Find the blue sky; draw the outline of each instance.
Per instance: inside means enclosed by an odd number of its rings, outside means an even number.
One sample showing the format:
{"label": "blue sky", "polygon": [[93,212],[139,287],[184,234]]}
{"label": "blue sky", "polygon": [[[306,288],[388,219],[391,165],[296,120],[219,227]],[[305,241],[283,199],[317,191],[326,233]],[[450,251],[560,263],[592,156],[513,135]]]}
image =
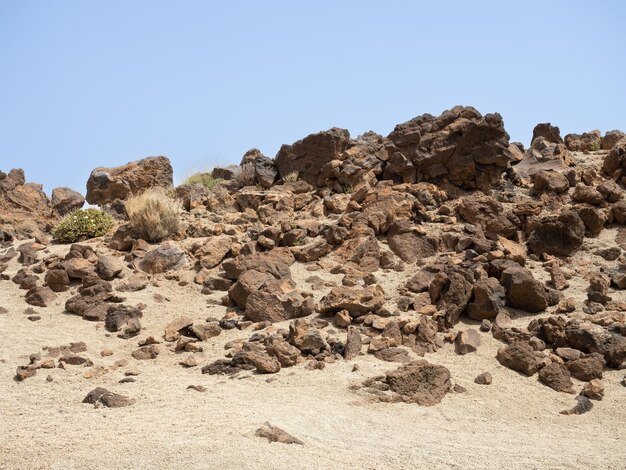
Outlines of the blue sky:
{"label": "blue sky", "polygon": [[28,180],[43,183],[46,191],[65,185],[83,192],[90,170],[97,166],[112,166],[151,155],[169,155],[178,181],[191,170],[238,162],[245,151],[255,146],[272,158],[282,143],[290,143],[307,135],[334,126],[345,127],[355,136],[370,129],[385,135],[397,124],[423,113],[437,114],[457,104],[473,105],[483,113],[500,111],[512,140],[528,142],[535,124],[549,121],[561,127],[562,134],[590,130],[626,129],[626,2],[620,1],[449,1],[443,2],[393,1],[231,1],[56,1],[2,0],[0,8],[0,170],[23,167]]}

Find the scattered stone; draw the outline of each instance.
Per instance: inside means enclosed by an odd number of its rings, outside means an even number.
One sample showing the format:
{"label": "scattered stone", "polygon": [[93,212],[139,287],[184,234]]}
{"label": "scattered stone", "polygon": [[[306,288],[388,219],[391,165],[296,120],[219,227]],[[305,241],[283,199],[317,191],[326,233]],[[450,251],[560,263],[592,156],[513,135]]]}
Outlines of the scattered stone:
{"label": "scattered stone", "polygon": [[388,385],[390,390],[396,394],[399,399],[408,403],[416,403],[423,406],[431,406],[440,403],[444,396],[451,388],[450,373],[448,369],[442,366],[430,364],[427,360],[418,360],[402,365],[397,369],[387,373],[384,382]]}
{"label": "scattered stone", "polygon": [[292,444],[305,445],[302,441],[296,438],[285,431],[266,422],[262,427],[258,429],[255,433],[256,437],[266,438],[270,443],[275,442],[287,444]]}
{"label": "scattered stone", "polygon": [[492,382],[492,376],[490,372],[485,372],[480,374],[475,378],[474,382],[478,384],[485,385],[490,385]]}
{"label": "scattered stone", "polygon": [[456,353],[460,355],[464,355],[473,352],[477,350],[481,343],[480,334],[474,329],[468,329],[459,331],[456,337],[455,342],[455,349]]}
{"label": "scattered stone", "polygon": [[585,384],[580,394],[592,400],[596,400],[601,401],[604,395],[604,383],[599,379],[593,379]]}
{"label": "scattered stone", "polygon": [[132,357],[138,360],[146,360],[155,359],[159,353],[159,349],[157,345],[151,344],[153,345],[143,346],[136,350],[131,353]]}
{"label": "scattered stone", "polygon": [[572,408],[568,410],[561,411],[560,414],[567,415],[578,415],[583,414],[589,411],[593,408],[593,403],[587,397],[583,396],[577,396],[576,398],[577,404]]}
{"label": "scattered stone", "polygon": [[102,405],[106,407],[113,408],[124,407],[129,406],[135,403],[135,400],[120,394],[115,393],[101,387],[97,387],[97,388],[88,393],[86,397],[83,399],[83,403],[87,403],[94,404],[94,406]]}
{"label": "scattered stone", "polygon": [[568,393],[574,393],[573,384],[568,368],[561,364],[554,362],[540,369],[538,376],[538,380],[543,384],[551,388],[556,391]]}

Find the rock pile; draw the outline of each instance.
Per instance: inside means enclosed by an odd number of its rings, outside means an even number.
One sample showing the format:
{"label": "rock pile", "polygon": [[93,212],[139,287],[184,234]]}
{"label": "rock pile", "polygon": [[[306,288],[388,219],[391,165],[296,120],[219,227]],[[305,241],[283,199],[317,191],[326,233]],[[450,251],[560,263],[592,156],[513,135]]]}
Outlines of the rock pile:
{"label": "rock pile", "polygon": [[[587,401],[601,399],[605,391],[601,380],[607,368],[622,368],[626,359],[626,304],[619,299],[626,284],[626,228],[626,202],[623,197],[626,140],[620,133],[569,135],[562,139],[557,126],[537,124],[529,149],[510,142],[499,114],[482,115],[471,107],[456,107],[437,117],[425,114],[397,126],[387,137],[370,132],[353,139],[345,129],[332,128],[282,147],[273,161],[254,149],[245,154],[239,168],[216,170],[225,180],[211,189],[189,185],[175,188],[185,207],[178,239],[152,245],[136,237],[124,219],[124,199],[149,187],[172,187],[172,168],[166,157],[152,157],[115,168],[95,168],[88,181],[87,201],[117,213],[120,218],[115,233],[94,242],[73,244],[61,255],[49,253],[46,234],[13,247],[18,231],[3,233],[0,273],[17,258],[20,267],[10,278],[24,290],[26,302],[41,308],[58,303],[68,312],[102,324],[105,333],[138,343],[131,358],[143,361],[158,360],[166,354],[186,354],[178,363],[210,375],[249,372],[272,374],[300,364],[315,371],[339,361],[355,361],[364,353],[401,366],[362,385],[381,400],[436,405],[453,388],[450,370],[420,358],[451,344],[458,355],[475,354],[489,334],[503,343],[493,363],[531,377],[555,391],[579,394],[575,414],[592,408]],[[142,335],[144,317],[158,318],[159,310],[130,300],[135,292],[168,281],[203,294],[226,310],[221,318],[198,319],[192,312],[181,312],[179,317],[163,324],[163,337]],[[51,204],[38,186],[25,184],[22,172],[0,173],[0,207],[53,217],[83,205],[82,199],[64,188],[55,190]],[[208,362],[202,352],[224,330],[242,331],[244,336],[227,343],[225,357]],[[88,402],[122,407],[133,401],[99,388],[88,395]],[[17,380],[24,380],[40,368],[55,367],[55,361],[33,355],[29,364],[18,367]],[[493,379],[488,371],[476,376],[476,384],[489,385]],[[60,363],[79,363],[80,359],[60,351]],[[614,241],[602,239],[608,228],[617,234]],[[247,171],[246,184],[235,175]],[[568,296],[586,290],[581,299]]]}

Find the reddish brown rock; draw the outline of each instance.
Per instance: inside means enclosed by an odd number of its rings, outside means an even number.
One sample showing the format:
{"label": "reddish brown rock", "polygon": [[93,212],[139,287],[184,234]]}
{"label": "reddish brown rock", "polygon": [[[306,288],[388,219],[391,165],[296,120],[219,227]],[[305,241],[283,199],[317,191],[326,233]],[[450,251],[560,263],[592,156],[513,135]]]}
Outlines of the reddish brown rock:
{"label": "reddish brown rock", "polygon": [[87,183],[87,190],[86,201],[91,204],[103,205],[111,203],[117,199],[126,200],[129,196],[138,194],[150,188],[159,187],[170,188],[173,184],[173,170],[168,158],[162,157],[149,157],[117,167],[107,168],[100,167],[93,170]]}
{"label": "reddish brown rock", "polygon": [[106,407],[113,408],[130,406],[135,403],[135,400],[120,394],[112,392],[98,386],[97,388],[88,393],[86,397],[83,399],[83,403],[95,404],[93,405],[97,406],[100,404]]}
{"label": "reddish brown rock", "polygon": [[469,317],[476,320],[493,319],[498,315],[504,306],[505,295],[505,291],[496,278],[489,277],[478,281],[474,284],[473,291],[473,301],[467,305],[467,312]]}
{"label": "reddish brown rock", "polygon": [[528,242],[529,247],[535,254],[547,254],[561,256],[570,256],[580,249],[584,240],[585,226],[583,222],[575,211],[567,210],[561,213],[557,218],[553,216],[542,218],[535,229],[530,236]]}
{"label": "reddish brown rock", "polygon": [[387,233],[387,239],[390,249],[399,257],[404,261],[408,263],[413,263],[417,260],[435,255],[437,251],[437,246],[436,241],[423,235],[419,232],[414,224],[408,221],[398,221],[391,225]]}
{"label": "reddish brown rock", "polygon": [[83,207],[86,199],[78,192],[66,187],[59,187],[52,190],[51,204],[52,208],[59,216],[63,216],[67,214]]}
{"label": "reddish brown rock", "polygon": [[546,356],[542,353],[535,351],[526,343],[517,342],[510,345],[502,347],[498,350],[496,358],[504,367],[526,374],[525,375],[531,376],[537,372]]}
{"label": "reddish brown rock", "polygon": [[431,406],[440,403],[444,396],[451,389],[450,374],[448,369],[442,366],[432,364],[425,360],[417,360],[400,366],[398,369],[387,373],[384,380],[391,391],[398,395],[401,400],[410,403],[416,403],[423,406]]}
{"label": "reddish brown rock", "polygon": [[455,350],[457,354],[464,355],[476,351],[481,344],[480,335],[477,330],[473,329],[468,329],[459,331],[456,337],[455,342]]}
{"label": "reddish brown rock", "polygon": [[548,296],[544,285],[533,277],[531,271],[520,266],[511,266],[503,271],[500,282],[505,289],[507,305],[534,313],[544,311],[548,306]]}
{"label": "reddish brown rock", "polygon": [[383,289],[377,285],[362,288],[338,286],[333,288],[320,302],[320,312],[325,314],[332,313],[344,310],[348,311],[352,317],[358,317],[370,312],[376,312],[381,308],[385,301]]}
{"label": "reddish brown rock", "polygon": [[53,290],[48,287],[38,287],[28,291],[25,297],[25,301],[29,304],[35,306],[42,307],[46,307],[56,300],[57,296]]}
{"label": "reddish brown rock", "polygon": [[574,393],[572,380],[568,368],[561,364],[554,362],[540,369],[538,376],[538,380],[543,384],[551,388],[556,391],[568,393]]}

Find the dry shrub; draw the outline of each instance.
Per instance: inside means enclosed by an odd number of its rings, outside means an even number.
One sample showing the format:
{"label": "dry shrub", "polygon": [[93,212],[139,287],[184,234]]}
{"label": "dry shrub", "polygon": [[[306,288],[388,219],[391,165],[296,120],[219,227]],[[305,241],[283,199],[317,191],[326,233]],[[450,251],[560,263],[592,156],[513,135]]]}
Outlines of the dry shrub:
{"label": "dry shrub", "polygon": [[232,180],[238,187],[243,187],[247,186],[254,185],[255,181],[255,170],[253,164],[243,164],[234,174]]}
{"label": "dry shrub", "polygon": [[191,175],[184,180],[183,184],[191,185],[198,184],[205,186],[206,188],[211,189],[222,181],[220,178],[214,178],[211,173],[205,172],[197,173]]}
{"label": "dry shrub", "polygon": [[133,196],[126,201],[126,211],[132,227],[136,235],[147,241],[154,242],[167,238],[178,232],[180,224],[180,218],[182,209],[182,205],[180,201],[170,196],[167,191],[161,188],[153,188],[147,190],[141,194]]}

